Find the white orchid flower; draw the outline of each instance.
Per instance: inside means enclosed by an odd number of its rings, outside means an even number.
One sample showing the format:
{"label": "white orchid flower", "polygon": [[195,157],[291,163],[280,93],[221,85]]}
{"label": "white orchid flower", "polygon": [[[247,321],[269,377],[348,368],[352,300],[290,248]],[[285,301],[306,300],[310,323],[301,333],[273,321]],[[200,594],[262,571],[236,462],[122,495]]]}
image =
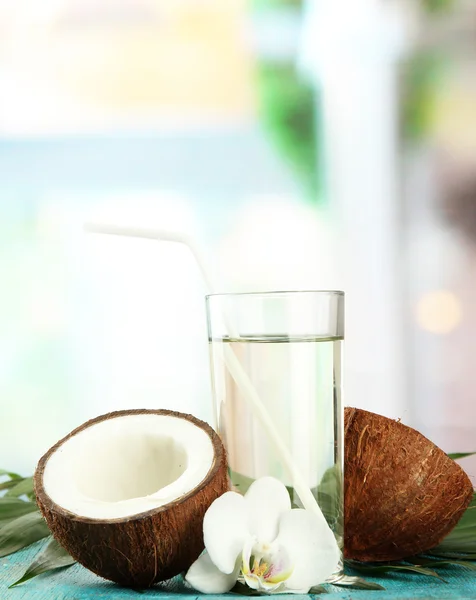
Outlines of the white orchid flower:
{"label": "white orchid flower", "polygon": [[234,492],[227,492],[212,503],[204,516],[203,529],[206,552],[199,557],[186,574],[186,581],[201,593],[224,593],[230,591],[239,579],[255,590],[270,593],[286,592],[307,593],[311,587],[323,583],[337,570],[340,559],[340,553],[335,537],[320,510],[313,512],[301,509],[292,509],[289,493],[282,483],[271,477],[265,477],[255,481],[244,496]]}

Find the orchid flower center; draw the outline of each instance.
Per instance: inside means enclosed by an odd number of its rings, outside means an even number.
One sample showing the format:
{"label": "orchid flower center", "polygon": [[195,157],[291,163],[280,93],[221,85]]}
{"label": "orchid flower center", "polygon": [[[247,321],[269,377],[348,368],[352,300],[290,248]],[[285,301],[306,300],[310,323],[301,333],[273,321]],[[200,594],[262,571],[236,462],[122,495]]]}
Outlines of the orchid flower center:
{"label": "orchid flower center", "polygon": [[242,574],[247,584],[254,589],[269,591],[278,587],[289,578],[292,573],[294,568],[284,547],[274,543],[265,543],[261,542],[252,536],[246,543],[243,550],[242,559]]}

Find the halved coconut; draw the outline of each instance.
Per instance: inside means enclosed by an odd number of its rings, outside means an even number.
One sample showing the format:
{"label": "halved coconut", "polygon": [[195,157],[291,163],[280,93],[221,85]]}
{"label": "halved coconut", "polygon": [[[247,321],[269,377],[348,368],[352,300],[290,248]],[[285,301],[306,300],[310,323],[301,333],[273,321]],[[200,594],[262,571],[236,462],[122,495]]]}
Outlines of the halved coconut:
{"label": "halved coconut", "polygon": [[402,559],[427,551],[439,544],[458,522],[472,499],[473,491],[471,481],[460,466],[453,461],[433,443],[417,431],[401,423],[370,412],[353,408],[345,408],[345,436],[344,545],[346,557],[363,561],[386,561]]}
{"label": "halved coconut", "polygon": [[55,538],[80,563],[98,575],[121,584],[134,587],[145,587],[170,578],[187,569],[204,549],[202,527],[204,514],[211,503],[228,489],[226,454],[219,437],[207,424],[189,415],[165,410],[131,410],[111,413],[87,422],[53,446],[40,460],[35,475],[35,490],[38,504]]}

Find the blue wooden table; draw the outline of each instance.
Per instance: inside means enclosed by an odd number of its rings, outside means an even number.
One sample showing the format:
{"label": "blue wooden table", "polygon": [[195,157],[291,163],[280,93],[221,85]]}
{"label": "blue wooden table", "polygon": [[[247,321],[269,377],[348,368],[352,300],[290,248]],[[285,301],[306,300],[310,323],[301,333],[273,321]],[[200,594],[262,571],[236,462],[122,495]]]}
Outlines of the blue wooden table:
{"label": "blue wooden table", "polygon": [[[8,585],[19,578],[43,542],[39,542],[27,549],[5,558],[0,558],[0,600],[146,600],[150,598],[168,600],[196,600],[200,595],[184,585],[180,578],[143,592],[122,588],[99,578],[78,565],[40,576],[14,588],[8,590]],[[334,600],[389,600],[394,599],[409,600],[432,599],[444,600],[463,599],[476,600],[476,572],[466,570],[462,567],[452,567],[438,571],[447,583],[428,577],[409,575],[394,574],[384,579],[371,578],[386,587],[386,591],[375,591],[346,589],[329,586],[329,594],[314,596],[316,600],[327,598]],[[224,596],[202,596],[211,600],[223,600]],[[229,600],[246,596],[228,595]],[[296,599],[307,600],[310,596],[296,596]]]}

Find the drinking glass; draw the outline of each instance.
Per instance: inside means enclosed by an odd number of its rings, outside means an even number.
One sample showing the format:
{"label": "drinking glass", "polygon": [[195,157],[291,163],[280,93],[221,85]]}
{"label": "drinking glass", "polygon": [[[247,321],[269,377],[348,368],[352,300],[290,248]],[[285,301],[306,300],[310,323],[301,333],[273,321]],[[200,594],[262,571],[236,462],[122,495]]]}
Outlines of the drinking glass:
{"label": "drinking glass", "polygon": [[[255,479],[265,476],[274,476],[288,487],[293,505],[303,506],[294,486],[293,474],[283,461],[281,453],[269,434],[269,427],[273,428],[289,452],[293,464],[318,503],[342,551],[343,541],[343,418],[342,395],[342,350],[344,335],[344,293],[339,291],[291,291],[283,292],[212,294],[206,298],[212,381],[216,426],[226,447],[231,481],[235,489],[244,493]],[[250,399],[250,385],[266,411],[267,427],[257,418]],[[238,362],[241,374],[229,368],[231,351]],[[342,565],[332,580],[342,575]]]}

